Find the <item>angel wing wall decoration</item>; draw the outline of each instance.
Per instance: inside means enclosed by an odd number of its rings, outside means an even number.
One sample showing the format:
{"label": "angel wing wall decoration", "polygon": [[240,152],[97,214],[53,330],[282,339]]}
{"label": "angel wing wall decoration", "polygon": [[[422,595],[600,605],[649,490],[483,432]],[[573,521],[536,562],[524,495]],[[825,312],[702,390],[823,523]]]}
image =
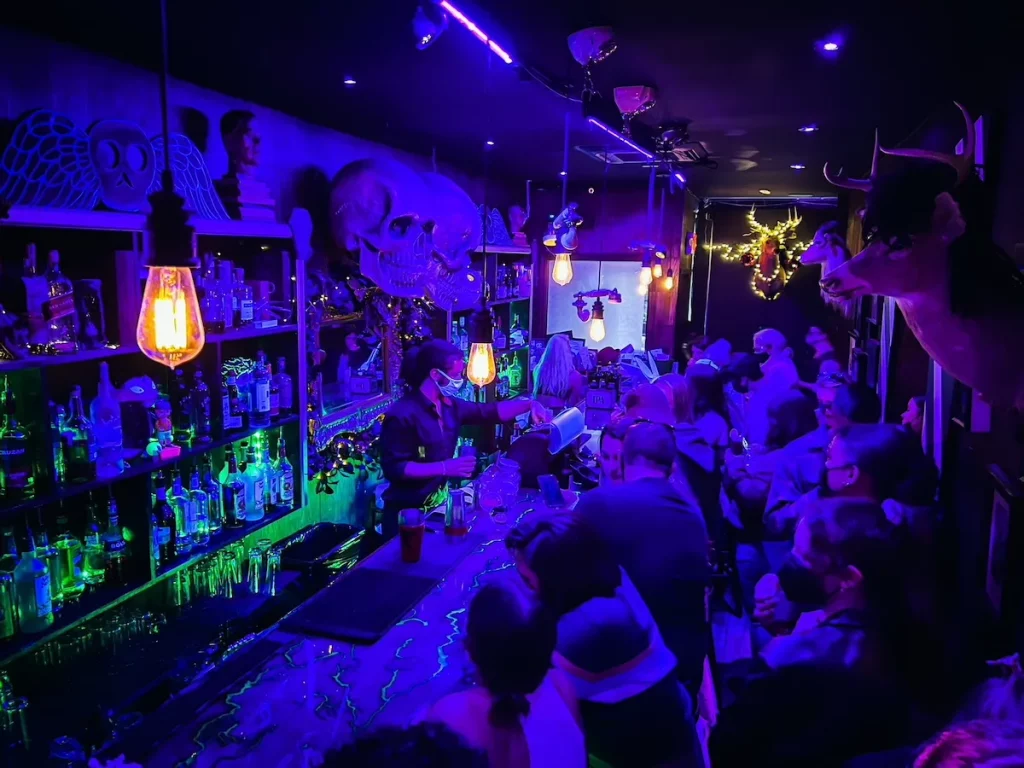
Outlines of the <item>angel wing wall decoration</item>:
{"label": "angel wing wall decoration", "polygon": [[[127,121],[105,120],[97,122],[86,132],[76,127],[70,117],[48,110],[38,110],[28,114],[16,127],[9,143],[0,157],[0,198],[5,204],[91,211],[99,202],[111,210],[125,212],[145,212],[149,210],[148,195],[160,189],[160,176],[163,169],[163,135],[150,140],[139,125]],[[170,152],[177,193],[185,199],[187,209],[202,219],[225,220],[229,218],[216,192],[201,152],[189,138],[180,134],[170,134]]]}

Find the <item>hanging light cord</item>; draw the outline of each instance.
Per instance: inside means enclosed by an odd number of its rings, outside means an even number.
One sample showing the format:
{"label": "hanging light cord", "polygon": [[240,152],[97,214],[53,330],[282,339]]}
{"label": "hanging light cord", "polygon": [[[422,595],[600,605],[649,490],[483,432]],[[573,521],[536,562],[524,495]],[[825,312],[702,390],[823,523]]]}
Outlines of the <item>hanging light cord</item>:
{"label": "hanging light cord", "polygon": [[162,56],[161,83],[161,94],[162,128],[164,140],[164,145],[163,149],[165,166],[164,173],[165,178],[170,175],[171,169],[169,143],[169,108],[168,104],[169,76],[169,55],[167,9],[167,0],[160,0],[161,24],[161,50]]}

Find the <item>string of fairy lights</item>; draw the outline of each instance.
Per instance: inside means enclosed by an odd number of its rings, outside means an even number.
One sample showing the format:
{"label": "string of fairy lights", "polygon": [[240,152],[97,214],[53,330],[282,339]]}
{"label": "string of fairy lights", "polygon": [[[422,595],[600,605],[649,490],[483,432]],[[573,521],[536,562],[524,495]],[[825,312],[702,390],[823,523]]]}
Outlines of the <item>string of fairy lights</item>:
{"label": "string of fairy lights", "polygon": [[[753,271],[750,283],[752,291],[760,298],[767,301],[774,301],[780,297],[786,285],[800,265],[800,256],[810,243],[798,240],[796,231],[802,220],[795,209],[787,210],[787,220],[778,222],[773,226],[766,226],[757,220],[756,207],[752,207],[746,216],[749,231],[741,242],[709,245],[704,243],[704,250],[719,254],[725,262],[741,262]],[[770,241],[775,243],[774,265],[770,274],[762,272],[761,257]]]}

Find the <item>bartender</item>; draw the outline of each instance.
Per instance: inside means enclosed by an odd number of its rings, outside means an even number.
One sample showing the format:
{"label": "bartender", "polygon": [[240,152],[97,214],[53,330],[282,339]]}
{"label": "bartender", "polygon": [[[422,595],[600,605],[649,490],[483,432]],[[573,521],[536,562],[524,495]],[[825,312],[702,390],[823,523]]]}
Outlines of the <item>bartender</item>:
{"label": "bartender", "polygon": [[454,457],[460,428],[465,425],[492,425],[513,420],[528,411],[534,424],[549,421],[550,412],[536,401],[521,399],[482,404],[465,401],[456,396],[464,384],[465,364],[461,350],[445,340],[432,340],[410,350],[403,361],[402,377],[411,390],[390,408],[384,418],[380,440],[382,471],[390,486],[383,493],[384,507],[383,534],[388,539],[398,532],[398,513],[400,509],[419,508],[427,511],[439,504],[448,480],[468,479],[473,475],[476,465],[476,456]]}

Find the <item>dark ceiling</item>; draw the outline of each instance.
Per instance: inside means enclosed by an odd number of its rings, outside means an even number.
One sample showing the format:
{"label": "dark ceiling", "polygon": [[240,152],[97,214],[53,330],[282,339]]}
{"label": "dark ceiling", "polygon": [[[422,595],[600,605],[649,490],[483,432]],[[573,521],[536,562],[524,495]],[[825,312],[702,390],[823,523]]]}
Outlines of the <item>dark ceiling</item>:
{"label": "dark ceiling", "polygon": [[[688,118],[692,138],[706,143],[719,168],[685,171],[696,193],[707,196],[749,196],[766,187],[775,195],[830,193],[819,170],[827,159],[861,172],[869,161],[873,128],[879,125],[884,144],[916,139],[927,118],[938,116],[955,127],[954,97],[976,110],[1000,103],[1004,86],[995,63],[1002,26],[978,4],[944,7],[934,2],[917,11],[896,0],[880,4],[739,3],[695,4],[641,0],[454,0],[519,62],[580,90],[582,71],[569,54],[565,37],[574,30],[595,24],[614,25],[619,50],[594,68],[595,85],[609,102],[614,85],[650,84],[659,88],[658,105],[639,119],[648,125]],[[583,121],[581,105],[550,92],[516,66],[507,66],[454,20],[434,45],[422,53],[414,48],[411,27],[416,0],[329,3],[295,0],[289,4],[259,0],[170,0],[171,69],[175,76],[353,134],[424,153],[436,148],[439,158],[478,173],[485,161],[496,176],[556,183],[561,166],[565,113],[570,113],[572,145],[609,143]],[[155,69],[158,62],[158,0],[96,0],[92,2],[20,3],[5,10],[4,21]],[[601,178],[603,165],[575,151],[571,153],[570,179],[590,183]],[[840,33],[845,41],[836,59],[827,61],[814,48],[815,41]],[[611,168],[612,182],[644,179],[642,168]],[[796,129],[812,122],[820,131],[805,135]],[[346,75],[358,80],[353,88],[342,85]]]}

